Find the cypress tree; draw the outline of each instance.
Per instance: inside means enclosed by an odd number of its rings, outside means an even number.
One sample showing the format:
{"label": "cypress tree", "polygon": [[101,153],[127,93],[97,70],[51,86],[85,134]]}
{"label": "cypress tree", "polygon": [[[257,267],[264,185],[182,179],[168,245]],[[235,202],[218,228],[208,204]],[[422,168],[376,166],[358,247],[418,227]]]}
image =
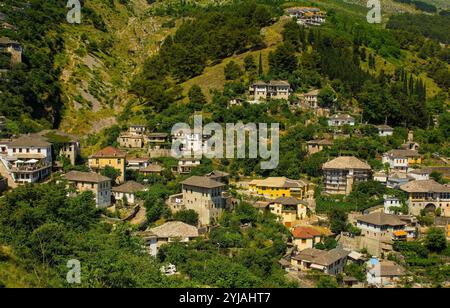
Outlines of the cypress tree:
{"label": "cypress tree", "polygon": [[260,77],[262,76],[264,72],[263,71],[263,63],[262,58],[262,54],[260,51],[259,64],[258,73]]}

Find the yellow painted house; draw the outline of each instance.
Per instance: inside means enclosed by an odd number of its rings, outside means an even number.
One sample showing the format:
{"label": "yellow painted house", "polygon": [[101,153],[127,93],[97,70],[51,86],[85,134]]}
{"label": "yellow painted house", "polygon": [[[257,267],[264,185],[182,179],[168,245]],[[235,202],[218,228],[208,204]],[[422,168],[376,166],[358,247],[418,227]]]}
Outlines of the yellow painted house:
{"label": "yellow painted house", "polygon": [[285,177],[270,177],[263,180],[254,180],[249,183],[249,189],[250,193],[257,195],[262,196],[269,199],[276,199],[282,197],[294,197],[300,199],[305,199],[310,188],[310,184],[305,181],[299,180],[292,180]]}
{"label": "yellow painted house", "polygon": [[98,173],[102,170],[107,166],[113,167],[121,172],[121,174],[116,180],[120,183],[125,182],[126,162],[126,154],[123,152],[113,147],[107,147],[93,155],[89,157],[89,168],[94,171]]}

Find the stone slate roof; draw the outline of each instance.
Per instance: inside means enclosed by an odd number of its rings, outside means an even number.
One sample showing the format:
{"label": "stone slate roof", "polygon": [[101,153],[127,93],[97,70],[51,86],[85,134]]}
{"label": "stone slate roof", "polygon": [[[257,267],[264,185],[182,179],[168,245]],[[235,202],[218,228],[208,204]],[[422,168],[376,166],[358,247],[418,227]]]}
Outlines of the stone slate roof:
{"label": "stone slate roof", "polygon": [[254,180],[250,182],[251,185],[280,188],[301,188],[307,186],[307,182],[300,180],[292,180],[285,177],[269,177],[269,178],[262,180]]}
{"label": "stone slate roof", "polygon": [[328,266],[348,256],[350,252],[339,248],[333,249],[329,251],[320,250],[313,248],[309,248],[302,251],[292,259],[305,261],[324,266]]}
{"label": "stone slate roof", "polygon": [[225,184],[219,182],[211,179],[207,177],[195,176],[189,178],[182,182],[181,183],[181,184],[186,185],[211,189],[213,188],[217,188],[225,186]]}
{"label": "stone slate roof", "polygon": [[355,121],[355,118],[347,114],[337,114],[332,116],[328,119],[333,120],[346,120]]}
{"label": "stone slate roof", "polygon": [[376,212],[370,214],[357,217],[357,221],[359,221],[367,223],[378,226],[399,226],[406,225],[406,223],[401,220],[395,215],[386,214],[382,212]]}
{"label": "stone slate roof", "polygon": [[117,187],[115,187],[113,188],[113,192],[124,193],[135,193],[141,191],[143,191],[146,187],[143,185],[134,181],[129,181]]}
{"label": "stone slate roof", "polygon": [[450,187],[443,185],[439,183],[434,180],[416,180],[400,186],[400,189],[409,193],[450,193]]}
{"label": "stone slate roof", "polygon": [[88,172],[70,171],[70,172],[64,175],[63,177],[67,179],[68,181],[81,182],[98,183],[112,180],[107,177],[103,176],[93,172]]}
{"label": "stone slate roof", "polygon": [[385,153],[386,156],[388,156],[392,158],[399,158],[416,157],[420,157],[420,155],[418,152],[418,151],[413,150],[395,149],[396,150],[392,150]]}
{"label": "stone slate roof", "polygon": [[199,236],[198,230],[195,226],[189,225],[185,223],[177,221],[171,221],[173,222],[168,222],[158,227],[147,229],[147,231],[155,235],[159,238],[184,238],[188,237],[190,238]]}
{"label": "stone slate roof", "polygon": [[354,169],[371,170],[371,167],[365,162],[353,156],[343,156],[336,158],[328,162],[323,165],[323,169]]}
{"label": "stone slate roof", "polygon": [[9,145],[11,147],[47,147],[51,146],[51,144],[45,140],[46,139],[37,134],[32,134],[34,135],[23,135],[18,138],[11,141]]}
{"label": "stone slate roof", "polygon": [[165,169],[164,168],[158,165],[151,164],[147,166],[147,167],[139,169],[139,172],[147,172],[151,173],[152,172],[156,173],[161,172]]}

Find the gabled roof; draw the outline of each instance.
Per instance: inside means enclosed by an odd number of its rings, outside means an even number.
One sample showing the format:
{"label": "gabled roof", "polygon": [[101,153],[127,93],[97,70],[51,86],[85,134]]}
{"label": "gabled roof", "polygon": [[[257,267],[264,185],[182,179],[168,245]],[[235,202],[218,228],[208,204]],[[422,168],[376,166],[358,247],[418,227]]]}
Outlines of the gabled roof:
{"label": "gabled roof", "polygon": [[376,274],[377,277],[394,277],[402,276],[406,275],[404,269],[395,263],[391,261],[382,261],[382,262],[375,264],[371,270],[370,271]]}
{"label": "gabled roof", "polygon": [[379,125],[376,127],[380,130],[387,130],[392,131],[395,129],[390,126],[383,124],[385,125]]}
{"label": "gabled roof", "polygon": [[90,157],[91,158],[124,158],[126,157],[126,153],[119,150],[118,149],[111,146],[110,146],[101,150],[95,154]]}
{"label": "gabled roof", "polygon": [[319,95],[320,91],[319,89],[314,89],[316,90],[312,90],[304,94],[304,96],[315,96]]}
{"label": "gabled roof", "polygon": [[48,147],[52,145],[50,143],[46,141],[46,139],[41,136],[37,134],[32,134],[34,135],[23,135],[18,138],[11,141],[9,145],[11,147]]}
{"label": "gabled roof", "polygon": [[421,155],[415,150],[396,149],[386,152],[384,155],[393,158],[403,158],[414,157],[418,157]]}
{"label": "gabled roof", "polygon": [[101,183],[100,182],[110,181],[112,180],[107,177],[103,176],[93,172],[70,171],[70,172],[62,176],[69,181],[78,182]]}
{"label": "gabled roof", "polygon": [[225,184],[219,182],[211,179],[207,177],[195,176],[189,178],[182,182],[181,183],[181,184],[186,185],[198,187],[211,189],[213,188],[217,188],[225,186]]}
{"label": "gabled roof", "polygon": [[146,187],[143,185],[134,181],[129,181],[117,187],[114,187],[113,190],[114,192],[125,193],[134,193],[145,190]]}
{"label": "gabled roof", "polygon": [[402,226],[407,224],[401,220],[395,215],[386,214],[383,212],[376,212],[374,213],[373,213],[357,217],[357,221],[359,221],[367,223],[378,226]]}
{"label": "gabled roof", "polygon": [[195,226],[189,225],[185,223],[177,221],[171,221],[173,222],[168,222],[158,227],[147,229],[147,231],[153,233],[159,238],[186,238],[186,237],[190,238],[199,236],[198,230]]}
{"label": "gabled roof", "polygon": [[308,226],[299,226],[295,228],[291,231],[291,232],[294,238],[301,239],[311,239],[315,237],[318,237],[322,235],[322,232],[319,231],[312,227]]}
{"label": "gabled roof", "polygon": [[151,164],[147,166],[147,167],[139,169],[139,172],[142,172],[155,173],[161,172],[165,169],[159,165],[157,165]]}
{"label": "gabled roof", "polygon": [[450,187],[443,185],[439,183],[434,180],[416,180],[411,182],[410,182],[400,186],[400,189],[406,192],[411,193],[450,193]]}
{"label": "gabled roof", "polygon": [[272,204],[277,203],[275,204],[290,205],[297,205],[302,204],[307,205],[307,203],[294,197],[280,197],[271,202]]}
{"label": "gabled roof", "polygon": [[149,137],[162,138],[166,138],[170,135],[167,133],[150,133],[146,135]]}
{"label": "gabled roof", "polygon": [[324,266],[328,266],[348,256],[350,252],[339,248],[333,249],[329,251],[319,250],[315,248],[309,248],[302,251],[292,259],[306,261],[311,263],[320,265]]}
{"label": "gabled roof", "polygon": [[328,162],[323,165],[323,169],[356,169],[371,170],[371,167],[365,162],[353,156],[343,156],[336,158]]}
{"label": "gabled roof", "polygon": [[332,116],[328,119],[333,120],[346,120],[355,121],[355,118],[347,114],[337,114]]}

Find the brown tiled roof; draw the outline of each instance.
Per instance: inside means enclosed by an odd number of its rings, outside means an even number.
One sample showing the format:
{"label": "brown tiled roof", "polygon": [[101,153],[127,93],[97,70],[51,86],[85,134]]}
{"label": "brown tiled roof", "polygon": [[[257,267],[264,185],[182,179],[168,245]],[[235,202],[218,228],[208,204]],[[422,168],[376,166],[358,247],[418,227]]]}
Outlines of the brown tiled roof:
{"label": "brown tiled roof", "polygon": [[294,238],[303,239],[309,239],[323,235],[321,234],[323,233],[319,231],[312,227],[308,226],[299,226],[295,228],[291,232],[294,237]]}
{"label": "brown tiled roof", "polygon": [[189,225],[185,223],[177,221],[168,222],[158,227],[152,228],[146,230],[156,235],[156,236],[160,238],[184,238],[188,237],[190,238],[199,236],[198,230],[195,226]]}
{"label": "brown tiled roof", "polygon": [[334,263],[339,260],[348,256],[350,252],[339,248],[333,249],[329,251],[320,250],[313,248],[309,248],[302,251],[293,258],[296,260],[302,260],[310,262],[316,264],[324,266],[328,266]]}
{"label": "brown tiled roof", "polygon": [[180,184],[198,187],[207,188],[216,188],[225,186],[225,184],[219,182],[211,179],[207,177],[195,176],[194,176],[187,179]]}
{"label": "brown tiled roof", "polygon": [[117,187],[114,187],[113,190],[114,192],[125,193],[135,193],[141,191],[143,191],[146,187],[143,185],[134,181],[129,181]]}
{"label": "brown tiled roof", "polygon": [[367,223],[378,226],[399,226],[406,225],[406,223],[401,220],[395,215],[386,214],[382,212],[377,212],[373,213],[357,217],[357,221],[361,221]]}
{"label": "brown tiled roof", "polygon": [[68,181],[81,182],[97,183],[106,181],[110,181],[112,180],[107,177],[103,176],[93,172],[88,172],[70,171],[70,172],[64,175],[63,177],[67,179]]}
{"label": "brown tiled roof", "polygon": [[49,147],[51,144],[48,142],[41,136],[37,134],[33,134],[31,135],[23,135],[18,138],[11,141],[9,145],[11,147]]}
{"label": "brown tiled roof", "polygon": [[355,157],[351,156],[342,156],[337,158],[336,158],[328,162],[323,165],[323,169],[354,169],[371,170],[371,167],[365,162]]}
{"label": "brown tiled roof", "polygon": [[93,158],[124,158],[126,157],[126,153],[119,150],[113,147],[109,146],[101,150],[95,154],[90,157]]}
{"label": "brown tiled roof", "polygon": [[443,185],[439,183],[434,180],[416,180],[400,186],[400,189],[409,193],[450,193],[450,187]]}

